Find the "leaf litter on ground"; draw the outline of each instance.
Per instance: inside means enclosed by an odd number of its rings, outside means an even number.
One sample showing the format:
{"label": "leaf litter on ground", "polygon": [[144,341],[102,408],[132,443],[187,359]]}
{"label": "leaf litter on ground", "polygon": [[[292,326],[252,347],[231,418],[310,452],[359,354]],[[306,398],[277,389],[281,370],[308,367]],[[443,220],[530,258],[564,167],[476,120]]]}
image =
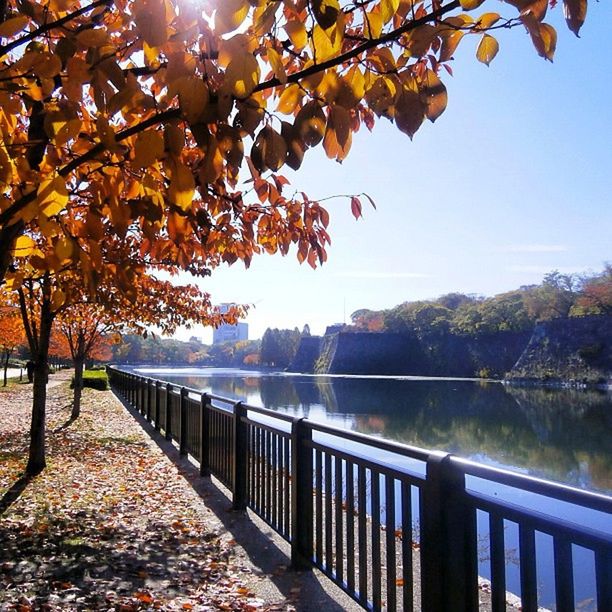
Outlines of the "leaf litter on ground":
{"label": "leaf litter on ground", "polygon": [[[50,385],[47,407],[47,468],[27,485],[19,497],[0,515],[0,610],[114,610],[122,612],[141,610],[262,610],[266,605],[249,590],[242,578],[246,570],[232,555],[233,542],[208,525],[201,500],[164,454],[147,441],[144,433],[111,393],[85,389],[81,417],[68,425],[72,401],[67,372],[61,384]],[[31,386],[17,384],[0,393],[0,499],[19,479],[26,465],[31,404]]]}

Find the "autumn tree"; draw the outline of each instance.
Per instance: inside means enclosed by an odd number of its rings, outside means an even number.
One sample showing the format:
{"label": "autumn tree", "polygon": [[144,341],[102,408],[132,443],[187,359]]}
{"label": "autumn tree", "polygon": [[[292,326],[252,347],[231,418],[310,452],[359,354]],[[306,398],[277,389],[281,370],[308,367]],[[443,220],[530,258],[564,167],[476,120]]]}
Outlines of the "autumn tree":
{"label": "autumn tree", "polygon": [[[489,64],[498,52],[495,30],[525,27],[539,55],[552,60],[557,40],[556,31],[546,22],[547,0],[511,0],[493,3],[499,12],[480,12],[481,0],[364,0],[235,0],[191,2],[187,0],[8,0],[0,4],[0,134],[0,281],[5,278],[15,255],[33,248],[25,233],[34,224],[54,245],[35,264],[42,273],[54,268],[57,258],[68,258],[82,266],[84,286],[95,291],[100,260],[100,242],[108,235],[137,237],[143,259],[204,275],[221,263],[246,262],[260,252],[285,254],[295,244],[298,258],[313,265],[326,259],[328,212],[301,191],[291,191],[280,172],[285,165],[297,170],[307,150],[321,144],[330,160],[342,161],[350,151],[353,133],[385,117],[411,138],[425,120],[435,121],[445,110],[448,96],[442,78],[464,38],[478,37],[477,60]],[[563,0],[569,30],[578,34],[586,15],[587,0]],[[353,214],[361,216],[362,198],[350,197]],[[126,282],[119,270],[117,283]]]}
{"label": "autumn tree", "polygon": [[3,386],[7,386],[7,373],[10,357],[17,348],[25,343],[25,338],[24,331],[19,311],[14,304],[10,304],[9,299],[5,292],[0,291],[0,355],[3,371]]}
{"label": "autumn tree", "polygon": [[587,314],[604,314],[608,315],[612,314],[612,264],[607,263],[602,273],[589,276],[581,280],[581,285],[580,296],[578,297],[577,304],[581,312]]}
{"label": "autumn tree", "polygon": [[[165,333],[173,333],[177,327],[194,323],[207,324],[233,323],[243,312],[239,307],[222,314],[213,307],[208,294],[191,285],[178,286],[167,280],[159,280],[143,267],[135,267],[134,258],[125,240],[118,244],[106,243],[102,248],[104,266],[97,274],[98,287],[93,296],[87,292],[81,266],[72,266],[68,257],[64,262],[55,253],[54,271],[37,272],[36,262],[52,247],[52,240],[39,234],[34,241],[37,248],[28,256],[19,258],[16,270],[11,272],[34,365],[33,401],[29,456],[26,473],[37,474],[45,467],[45,438],[46,388],[48,372],[48,359],[53,322],[65,311],[74,310],[65,316],[75,318],[77,311],[89,303],[91,309],[101,308],[104,312],[104,323],[121,321],[121,325],[143,333],[153,325]],[[119,286],[115,284],[117,276],[111,273],[103,275],[109,268],[118,267],[124,259],[127,284]]]}
{"label": "autumn tree", "polygon": [[56,321],[55,332],[65,343],[68,349],[68,355],[72,361],[74,368],[73,401],[71,419],[79,418],[83,385],[83,373],[86,360],[95,358],[99,355],[108,355],[108,341],[107,337],[112,331],[127,325],[124,313],[116,312],[111,312],[98,304],[76,303],[61,311]]}

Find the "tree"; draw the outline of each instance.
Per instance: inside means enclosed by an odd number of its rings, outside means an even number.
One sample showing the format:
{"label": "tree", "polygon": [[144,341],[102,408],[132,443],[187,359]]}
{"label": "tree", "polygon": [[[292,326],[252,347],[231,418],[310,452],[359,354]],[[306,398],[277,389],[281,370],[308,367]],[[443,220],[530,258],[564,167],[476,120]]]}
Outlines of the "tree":
{"label": "tree", "polygon": [[98,305],[83,303],[73,305],[61,311],[56,322],[56,333],[64,340],[68,350],[68,355],[72,360],[74,368],[74,391],[71,418],[75,419],[79,417],[83,384],[83,374],[86,359],[94,359],[98,355],[106,355],[108,350],[108,341],[106,336],[116,329],[126,325],[118,316],[119,313],[110,313]]}
{"label": "tree", "polygon": [[577,304],[582,312],[589,314],[612,314],[612,264],[607,263],[602,273],[590,276],[582,279],[580,295],[577,301]]}
{"label": "tree", "polygon": [[25,338],[24,331],[19,311],[14,305],[10,305],[5,292],[0,292],[0,357],[2,361],[3,373],[3,386],[7,386],[7,373],[10,356],[17,348],[25,343]]}
{"label": "tree", "polygon": [[293,330],[285,329],[273,329],[267,328],[261,340],[260,359],[260,363],[278,368],[287,368],[295,356],[301,339],[301,333],[297,328]]}
{"label": "tree", "polygon": [[571,274],[563,274],[555,270],[544,276],[543,283],[528,293],[526,297],[529,314],[536,319],[545,320],[556,318],[568,318],[578,296],[578,280],[576,276]]}
{"label": "tree", "polygon": [[[5,278],[14,257],[35,248],[26,232],[35,224],[54,245],[33,263],[43,273],[57,268],[59,258],[81,263],[85,287],[94,292],[101,263],[99,243],[109,235],[135,238],[141,260],[205,275],[219,263],[249,262],[256,253],[285,253],[295,244],[298,258],[314,266],[326,259],[328,212],[299,191],[288,196],[287,179],[278,173],[284,165],[298,169],[307,150],[321,144],[329,158],[341,162],[350,152],[353,133],[384,116],[411,138],[425,120],[435,121],[446,108],[447,94],[441,78],[462,40],[471,34],[480,38],[476,59],[489,65],[499,49],[493,30],[525,26],[539,55],[552,60],[558,35],[545,21],[546,1],[512,0],[498,6],[512,14],[477,11],[483,0],[434,0],[417,4],[410,0],[286,0],[282,2],[234,0],[194,3],[178,0],[48,0],[7,0],[0,4],[0,48],[3,61],[0,71],[0,282]],[[563,0],[568,26],[577,35],[586,16],[587,0]],[[361,216],[362,197],[350,197],[354,216]],[[118,284],[125,282],[124,273],[115,269]]]}
{"label": "tree", "polygon": [[[20,279],[17,291],[22,318],[34,365],[32,420],[30,432],[30,447],[26,473],[32,475],[39,473],[46,466],[45,451],[46,387],[48,375],[48,360],[52,327],[55,319],[64,311],[96,304],[104,310],[103,321],[145,333],[148,327],[155,326],[165,333],[172,333],[180,326],[188,326],[193,323],[204,324],[218,324],[222,322],[233,322],[242,311],[234,308],[224,315],[211,306],[209,295],[190,285],[180,286],[156,278],[142,269],[132,269],[129,286],[118,287],[101,276],[97,277],[99,285],[95,295],[96,303],[85,290],[80,267],[69,267],[53,274],[45,271],[40,277],[32,263],[35,254],[20,260],[20,266],[15,272],[14,278]],[[109,245],[117,256],[121,256],[120,245]],[[41,248],[49,248],[49,240],[39,242]],[[107,253],[107,261],[113,261]],[[75,317],[74,310],[70,316]]]}

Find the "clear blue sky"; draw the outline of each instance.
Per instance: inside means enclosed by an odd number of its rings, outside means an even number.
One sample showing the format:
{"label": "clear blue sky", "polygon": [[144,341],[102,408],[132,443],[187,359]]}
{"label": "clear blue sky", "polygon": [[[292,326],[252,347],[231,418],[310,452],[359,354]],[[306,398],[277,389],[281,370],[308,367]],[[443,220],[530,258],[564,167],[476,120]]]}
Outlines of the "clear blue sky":
{"label": "clear blue sky", "polygon": [[[321,148],[308,153],[299,173],[284,172],[296,189],[304,190],[314,199],[339,194],[367,192],[377,203],[377,211],[364,206],[364,218],[355,222],[347,200],[338,198],[325,203],[331,215],[330,233],[332,238],[328,263],[314,271],[293,256],[258,256],[247,271],[240,265],[216,270],[203,286],[215,300],[255,304],[248,318],[251,338],[261,337],[267,327],[300,327],[308,322],[313,333],[322,333],[326,325],[339,322],[359,308],[384,309],[405,301],[434,297],[453,291],[490,295],[540,281],[545,272],[555,269],[566,272],[599,271],[605,261],[612,261],[612,38],[612,2],[592,2],[579,40],[565,27],[560,4],[546,19],[558,28],[559,37],[554,64],[538,57],[525,30],[517,28],[500,36],[501,50],[489,68],[475,60],[476,39],[463,42],[456,54],[453,77],[443,78],[449,93],[448,108],[435,124],[424,124],[412,142],[385,119],[378,122],[372,135],[363,128],[355,137],[350,156],[342,165],[327,160]],[[198,335],[210,343],[211,330],[196,329],[178,336]],[[500,10],[499,2],[486,2],[481,11]],[[511,15],[511,8],[500,6],[505,15]]]}

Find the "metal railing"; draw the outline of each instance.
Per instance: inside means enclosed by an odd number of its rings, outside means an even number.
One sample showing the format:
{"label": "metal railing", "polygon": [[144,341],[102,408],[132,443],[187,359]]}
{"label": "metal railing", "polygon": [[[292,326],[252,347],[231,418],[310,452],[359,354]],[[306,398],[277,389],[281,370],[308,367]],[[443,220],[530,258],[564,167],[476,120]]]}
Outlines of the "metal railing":
{"label": "metal railing", "polygon": [[[612,498],[467,461],[442,452],[424,450],[328,426],[109,367],[112,388],[178,447],[199,462],[201,475],[213,474],[231,491],[235,510],[250,508],[291,544],[291,559],[293,568],[317,567],[366,609],[447,611],[476,610],[483,601],[494,611],[505,610],[509,590],[520,598],[522,611],[536,611],[546,598],[541,589],[551,590],[549,606],[558,611],[574,610],[578,605],[577,587],[585,588],[578,574],[586,552],[592,558],[591,569],[586,570],[592,583],[593,610],[612,611]],[[515,579],[507,558],[513,557]],[[585,512],[594,518],[585,525]],[[541,538],[548,538],[548,553]]]}

